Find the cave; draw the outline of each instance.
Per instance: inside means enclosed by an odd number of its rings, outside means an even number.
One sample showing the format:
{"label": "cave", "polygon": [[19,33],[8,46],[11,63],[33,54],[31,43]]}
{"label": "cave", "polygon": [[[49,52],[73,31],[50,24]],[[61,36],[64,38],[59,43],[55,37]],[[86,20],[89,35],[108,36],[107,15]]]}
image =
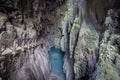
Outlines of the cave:
{"label": "cave", "polygon": [[0,80],[120,80],[120,0],[0,0]]}

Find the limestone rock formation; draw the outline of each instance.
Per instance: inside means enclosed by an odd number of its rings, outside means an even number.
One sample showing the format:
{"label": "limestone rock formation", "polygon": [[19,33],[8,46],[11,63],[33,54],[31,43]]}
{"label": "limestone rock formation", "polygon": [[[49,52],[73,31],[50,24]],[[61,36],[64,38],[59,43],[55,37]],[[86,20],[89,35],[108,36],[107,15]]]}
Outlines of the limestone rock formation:
{"label": "limestone rock formation", "polygon": [[[120,80],[120,0],[0,0],[0,80]],[[54,56],[48,53],[53,47],[58,49],[63,52],[61,54],[65,55],[60,59],[56,54],[60,54],[57,51],[52,51],[55,53]],[[62,69],[62,73],[63,78],[58,74],[53,73],[54,66],[53,68],[51,65],[58,65],[55,67],[56,73],[60,69]],[[55,62],[51,62],[50,55],[55,60],[59,59],[60,65],[56,64]],[[55,55],[59,58],[56,59]]]}

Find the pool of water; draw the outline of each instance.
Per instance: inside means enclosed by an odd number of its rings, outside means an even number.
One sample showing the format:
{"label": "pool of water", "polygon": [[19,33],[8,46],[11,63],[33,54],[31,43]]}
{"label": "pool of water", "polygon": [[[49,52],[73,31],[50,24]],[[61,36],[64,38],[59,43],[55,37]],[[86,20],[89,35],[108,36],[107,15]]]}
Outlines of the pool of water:
{"label": "pool of water", "polygon": [[49,56],[51,67],[51,72],[56,74],[62,78],[64,79],[65,77],[65,75],[63,71],[63,66],[64,60],[63,62],[64,54],[61,50],[62,49],[57,48],[53,48],[55,47],[51,48],[49,52]]}

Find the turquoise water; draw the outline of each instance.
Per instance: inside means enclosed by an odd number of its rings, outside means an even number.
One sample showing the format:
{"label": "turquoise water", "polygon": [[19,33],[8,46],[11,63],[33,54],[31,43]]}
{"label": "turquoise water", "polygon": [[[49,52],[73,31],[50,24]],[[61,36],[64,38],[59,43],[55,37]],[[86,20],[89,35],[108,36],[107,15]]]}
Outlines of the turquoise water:
{"label": "turquoise water", "polygon": [[51,50],[49,52],[49,56],[51,65],[51,69],[52,73],[54,73],[58,75],[62,78],[66,77],[65,76],[63,70],[63,66],[64,60],[63,62],[64,53],[58,48],[53,48],[55,47],[51,48]]}

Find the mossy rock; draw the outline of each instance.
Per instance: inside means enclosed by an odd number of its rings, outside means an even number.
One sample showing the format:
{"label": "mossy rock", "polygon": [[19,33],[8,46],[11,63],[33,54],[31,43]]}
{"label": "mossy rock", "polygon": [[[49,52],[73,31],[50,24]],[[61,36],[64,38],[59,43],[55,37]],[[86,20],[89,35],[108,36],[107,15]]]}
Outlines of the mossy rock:
{"label": "mossy rock", "polygon": [[80,65],[78,65],[74,66],[78,68],[75,70],[76,78],[77,79],[81,77],[85,76],[87,69],[87,64],[86,60],[80,59],[79,58],[79,62],[76,63]]}
{"label": "mossy rock", "polygon": [[98,66],[101,70],[101,75],[96,75],[101,77],[101,79],[99,80],[120,80],[120,78],[116,70],[113,65],[114,64],[109,63],[111,62],[105,61],[101,61],[100,66]]}
{"label": "mossy rock", "polygon": [[84,23],[84,25],[83,23],[79,34],[79,39],[75,52],[75,61],[76,59],[75,64],[76,76],[76,80],[81,78],[85,76],[85,75],[89,75],[89,71],[90,73],[93,67],[91,64],[88,63],[93,61],[90,61],[94,59],[93,55],[94,56],[95,55],[94,52],[98,44],[98,37],[96,31],[94,29],[90,28],[89,27],[88,25]]}
{"label": "mossy rock", "polygon": [[[117,43],[117,38],[118,40],[120,36],[115,34],[111,34],[110,36],[108,29],[106,32],[105,30],[104,37],[100,46],[100,51],[99,55],[100,54],[98,63],[97,64],[97,70],[95,71],[96,73],[99,69],[100,73],[101,74],[96,74],[96,79],[94,80],[120,80],[120,70],[119,72],[120,66],[119,68],[120,64],[120,56],[117,52],[117,45],[118,45]],[[113,41],[116,41],[116,42],[113,43]]]}
{"label": "mossy rock", "polygon": [[5,22],[7,19],[7,17],[3,15],[0,15],[0,24]]}

